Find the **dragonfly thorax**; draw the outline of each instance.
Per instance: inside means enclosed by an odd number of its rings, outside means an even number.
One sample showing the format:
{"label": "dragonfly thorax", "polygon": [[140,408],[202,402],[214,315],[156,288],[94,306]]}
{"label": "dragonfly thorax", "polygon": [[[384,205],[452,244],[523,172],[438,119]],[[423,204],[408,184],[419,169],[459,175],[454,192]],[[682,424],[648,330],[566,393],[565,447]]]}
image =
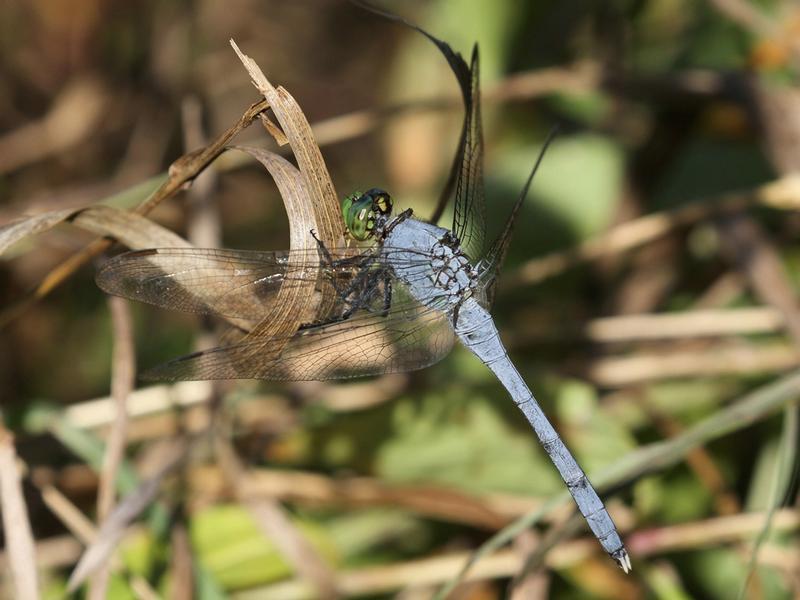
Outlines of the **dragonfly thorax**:
{"label": "dragonfly thorax", "polygon": [[458,242],[451,234],[447,233],[444,237],[437,242],[431,249],[431,265],[433,282],[436,287],[447,295],[452,303],[458,303],[472,296],[477,282],[477,275],[474,268],[469,259],[462,251]]}
{"label": "dragonfly thorax", "polygon": [[478,273],[462,250],[457,239],[446,229],[411,218],[404,218],[401,214],[388,224],[384,250],[386,260],[392,267],[398,278],[405,283],[413,296],[422,304],[444,310],[459,306],[468,298],[475,296],[479,285]]}

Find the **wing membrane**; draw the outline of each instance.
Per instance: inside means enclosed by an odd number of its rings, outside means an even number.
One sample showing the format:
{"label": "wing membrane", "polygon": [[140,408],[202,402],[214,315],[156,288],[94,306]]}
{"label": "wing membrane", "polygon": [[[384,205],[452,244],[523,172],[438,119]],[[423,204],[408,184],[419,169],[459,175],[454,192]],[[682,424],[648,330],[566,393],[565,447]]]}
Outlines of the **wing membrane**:
{"label": "wing membrane", "polygon": [[275,295],[284,281],[315,282],[318,276],[316,253],[303,252],[294,258],[301,260],[298,264],[289,265],[289,252],[249,252],[218,249],[178,248],[163,248],[125,253],[109,261],[101,267],[96,278],[97,283],[105,292],[162,307],[187,312],[211,313],[229,317],[257,320],[264,314],[264,304]]}
{"label": "wing membrane", "polygon": [[408,259],[409,249],[375,248],[364,251],[349,248],[332,250],[321,266],[317,251],[261,252],[217,249],[176,248],[129,252],[113,259],[101,268],[97,277],[98,285],[107,292],[163,307],[257,321],[280,313],[278,292],[285,286],[312,285],[319,293],[333,291],[334,302],[325,314],[309,314],[304,326],[285,334],[265,334],[258,328],[220,347],[179,358],[145,373],[146,378],[162,380],[186,380],[252,378],[276,380],[323,380],[415,370],[437,362],[448,353],[454,341],[446,299],[431,299],[427,307],[414,300],[401,282],[394,278],[392,266],[398,264],[419,266],[420,276],[425,276],[431,258],[420,253],[419,259]]}
{"label": "wing membrane", "polygon": [[456,183],[453,230],[466,254],[474,261],[480,259],[484,251],[485,225],[485,198],[483,174],[483,157],[484,149],[480,101],[479,72],[479,58],[477,44],[473,49],[469,72],[470,78],[466,79],[462,71],[454,71],[458,78],[465,104],[465,118],[454,168],[459,168]]}
{"label": "wing membrane", "polygon": [[[282,286],[315,284],[320,291],[324,286],[337,286],[344,291],[368,262],[380,264],[373,249],[361,254],[357,248],[330,249],[332,263],[322,265],[317,250],[283,251],[266,252],[219,249],[181,248],[161,248],[126,253],[112,259],[102,266],[96,278],[99,287],[108,293],[170,309],[258,321],[268,312],[268,306]],[[313,320],[322,320],[336,316],[334,307],[329,314],[315,316]],[[428,260],[420,254],[420,265]]]}
{"label": "wing membrane", "polygon": [[411,299],[402,287],[394,287],[392,305],[388,311],[359,310],[352,318],[302,328],[289,338],[254,338],[247,336],[240,342],[196,353],[169,362],[145,373],[145,378],[159,380],[234,379],[245,378],[276,380],[325,380],[417,370],[436,363],[449,353],[454,337],[448,313],[422,305]]}

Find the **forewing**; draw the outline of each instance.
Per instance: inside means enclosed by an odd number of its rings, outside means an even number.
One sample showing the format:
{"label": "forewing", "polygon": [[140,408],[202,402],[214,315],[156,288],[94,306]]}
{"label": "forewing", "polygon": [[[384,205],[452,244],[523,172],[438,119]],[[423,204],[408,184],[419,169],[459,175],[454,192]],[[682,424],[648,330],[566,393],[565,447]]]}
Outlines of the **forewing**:
{"label": "forewing", "polygon": [[484,306],[489,309],[493,303],[500,269],[505,260],[514,227],[522,206],[530,188],[532,181],[540,166],[547,150],[558,132],[558,126],[554,126],[549,132],[533,167],[511,211],[503,228],[485,255],[478,264],[478,268],[480,275],[480,289],[484,290]]}
{"label": "forewing", "polygon": [[454,339],[448,312],[421,305],[410,297],[402,284],[396,281],[392,284],[392,306],[384,312],[377,297],[370,306],[360,310],[347,319],[304,327],[288,339],[245,337],[241,342],[196,353],[174,360],[145,373],[145,378],[160,380],[192,380],[249,378],[275,380],[324,380],[409,371],[423,368],[439,361],[450,351]]}
{"label": "forewing", "polygon": [[[188,312],[205,313],[257,321],[264,317],[269,303],[282,286],[322,282],[318,250],[280,251],[271,252],[193,248],[160,248],[125,253],[110,260],[100,268],[96,278],[97,284],[108,293],[170,309]],[[334,254],[339,266],[326,266],[325,281],[342,280],[352,276],[354,269],[351,263],[345,262],[345,256],[352,257],[356,252],[352,249],[342,249]]]}
{"label": "forewing", "polygon": [[483,171],[483,155],[484,151],[480,102],[479,73],[479,60],[477,44],[473,50],[469,73],[471,79],[465,80],[460,71],[454,71],[458,77],[465,103],[465,117],[459,147],[453,167],[458,170],[456,184],[453,231],[461,243],[461,247],[472,260],[476,261],[483,255],[486,222]]}
{"label": "forewing", "polygon": [[485,232],[485,204],[483,174],[483,141],[480,102],[479,75],[479,59],[477,45],[473,48],[470,66],[468,66],[460,53],[454,51],[449,45],[418,26],[399,16],[359,0],[350,0],[367,10],[403,24],[417,31],[434,43],[447,61],[460,87],[465,108],[465,115],[459,144],[452,164],[451,171],[431,219],[432,223],[437,224],[455,188],[455,199],[453,231],[460,241],[462,248],[472,260],[476,261],[483,256]]}

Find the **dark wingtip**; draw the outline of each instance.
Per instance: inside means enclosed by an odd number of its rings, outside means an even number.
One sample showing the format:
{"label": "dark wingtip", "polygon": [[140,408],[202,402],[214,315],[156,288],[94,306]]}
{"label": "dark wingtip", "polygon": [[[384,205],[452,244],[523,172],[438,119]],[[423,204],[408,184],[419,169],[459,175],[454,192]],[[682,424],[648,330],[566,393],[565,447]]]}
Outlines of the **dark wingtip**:
{"label": "dark wingtip", "polygon": [[184,363],[197,358],[208,352],[201,350],[173,359],[149,369],[140,374],[139,378],[143,381],[148,381],[152,382],[159,381],[164,382],[173,381],[190,380],[190,378],[180,376],[178,367]]}
{"label": "dark wingtip", "polygon": [[121,263],[132,258],[146,257],[155,255],[159,253],[158,249],[152,248],[139,250],[129,251],[114,257],[101,264],[95,276],[95,283],[100,289],[109,294],[116,295],[124,295],[112,283],[110,276],[116,266]]}
{"label": "dark wingtip", "polygon": [[118,295],[114,289],[110,284],[109,275],[109,263],[107,262],[99,268],[95,275],[95,283],[105,293],[113,295]]}

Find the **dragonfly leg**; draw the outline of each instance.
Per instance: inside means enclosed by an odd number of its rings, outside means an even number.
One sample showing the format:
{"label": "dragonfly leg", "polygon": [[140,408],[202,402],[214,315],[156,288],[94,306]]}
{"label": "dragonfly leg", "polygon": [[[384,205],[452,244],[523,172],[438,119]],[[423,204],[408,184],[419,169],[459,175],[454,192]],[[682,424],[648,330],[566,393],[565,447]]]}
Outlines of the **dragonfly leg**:
{"label": "dragonfly leg", "polygon": [[462,303],[463,305],[463,300],[462,300],[458,302],[454,308],[453,313],[453,324],[454,330],[458,325],[458,321],[459,313]]}
{"label": "dragonfly leg", "polygon": [[[355,291],[365,288],[363,280],[371,274],[369,267],[371,263],[375,261],[375,256],[368,253],[364,255],[350,258],[335,260],[322,240],[320,240],[313,229],[309,231],[316,242],[321,253],[324,265],[332,269],[339,269],[345,267],[349,267],[358,273],[346,288],[342,288],[339,284],[336,277],[331,277],[330,282],[339,298],[346,304],[353,304],[349,298]],[[342,318],[348,318],[357,308],[351,308],[342,315]]]}
{"label": "dragonfly leg", "polygon": [[[383,278],[384,284],[389,275],[384,268],[380,270],[373,270],[365,273],[366,277],[358,276],[355,281],[351,283],[352,293],[357,293],[354,299],[345,298],[342,300],[349,304],[348,310],[343,313],[342,318],[349,318],[356,311],[360,309],[370,310],[369,305],[375,298],[379,292],[377,285]],[[386,290],[384,285],[384,311],[389,311],[385,306],[387,301],[386,294]],[[354,287],[356,283],[358,286]]]}
{"label": "dragonfly leg", "polygon": [[310,232],[325,260],[329,265],[332,265],[334,261],[329,251],[322,240],[317,236],[315,231],[311,228]]}
{"label": "dragonfly leg", "polygon": [[[387,316],[391,303],[391,286],[390,273],[385,269],[376,269],[371,267],[377,262],[378,258],[376,254],[368,252],[360,256],[338,260],[334,259],[322,240],[321,241],[312,229],[311,234],[318,246],[326,266],[332,269],[351,268],[355,274],[346,287],[341,287],[334,276],[329,279],[337,295],[347,308],[338,319],[345,320],[358,310],[363,309],[369,310],[369,306],[379,292],[378,284],[383,281],[383,314]],[[393,223],[406,219],[412,214],[410,209],[400,215]]]}
{"label": "dragonfly leg", "polygon": [[384,293],[383,310],[381,316],[385,317],[388,316],[389,309],[391,308],[392,292],[392,283],[391,278],[388,272],[386,272],[383,279],[384,287]]}
{"label": "dragonfly leg", "polygon": [[394,228],[401,223],[409,218],[413,215],[413,211],[409,208],[402,212],[385,227],[382,230],[381,238],[385,239]]}

